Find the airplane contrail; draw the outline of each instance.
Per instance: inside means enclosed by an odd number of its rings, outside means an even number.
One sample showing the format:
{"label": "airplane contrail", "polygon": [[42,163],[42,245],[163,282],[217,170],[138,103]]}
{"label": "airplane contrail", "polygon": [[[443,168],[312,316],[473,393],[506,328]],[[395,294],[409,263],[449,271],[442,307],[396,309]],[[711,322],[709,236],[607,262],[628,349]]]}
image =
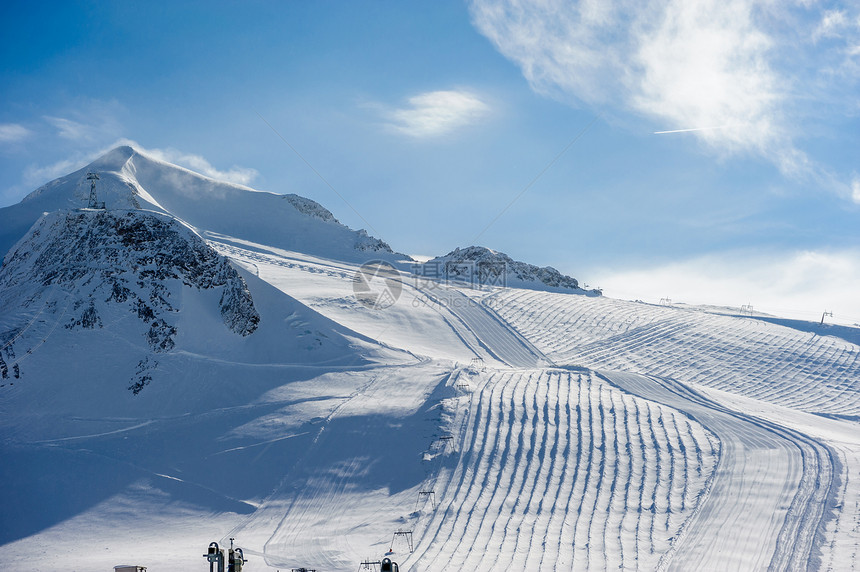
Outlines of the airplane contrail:
{"label": "airplane contrail", "polygon": [[726,126],[706,127],[695,128],[659,131],[653,133],[656,134],[666,134],[675,133],[690,132],[710,130],[715,130],[728,128],[736,126],[734,125],[724,125]]}

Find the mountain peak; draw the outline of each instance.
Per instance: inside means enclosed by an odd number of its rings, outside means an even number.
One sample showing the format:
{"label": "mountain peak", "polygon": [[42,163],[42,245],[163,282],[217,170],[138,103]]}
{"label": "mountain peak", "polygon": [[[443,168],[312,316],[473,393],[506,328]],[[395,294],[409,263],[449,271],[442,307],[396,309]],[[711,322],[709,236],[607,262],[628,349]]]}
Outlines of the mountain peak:
{"label": "mountain peak", "polygon": [[99,157],[92,162],[83,169],[89,172],[98,171],[118,171],[136,154],[140,153],[130,145],[120,145],[110,150]]}
{"label": "mountain peak", "polygon": [[208,237],[220,240],[250,242],[335,260],[358,262],[381,258],[393,262],[410,259],[407,255],[396,253],[383,241],[339,223],[332,213],[315,201],[293,194],[280,195],[214,179],[168,162],[130,145],[126,144],[115,147],[85,167],[48,183],[32,192],[19,204],[0,209],[0,257],[8,251],[45,212],[83,208],[87,205],[91,184],[87,177],[88,172],[96,172],[100,177],[95,183],[98,201],[103,202],[108,210],[138,209],[159,212],[179,219]]}

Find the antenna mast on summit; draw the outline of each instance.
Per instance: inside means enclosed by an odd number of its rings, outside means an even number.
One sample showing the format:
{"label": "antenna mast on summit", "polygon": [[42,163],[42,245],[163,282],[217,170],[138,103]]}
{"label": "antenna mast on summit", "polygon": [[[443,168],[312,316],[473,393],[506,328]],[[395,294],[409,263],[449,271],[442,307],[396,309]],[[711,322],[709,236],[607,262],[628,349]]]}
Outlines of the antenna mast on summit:
{"label": "antenna mast on summit", "polygon": [[87,174],[87,180],[91,180],[91,186],[88,203],[88,208],[95,209],[105,209],[105,202],[97,202],[96,187],[96,182],[99,178],[98,174],[92,172]]}

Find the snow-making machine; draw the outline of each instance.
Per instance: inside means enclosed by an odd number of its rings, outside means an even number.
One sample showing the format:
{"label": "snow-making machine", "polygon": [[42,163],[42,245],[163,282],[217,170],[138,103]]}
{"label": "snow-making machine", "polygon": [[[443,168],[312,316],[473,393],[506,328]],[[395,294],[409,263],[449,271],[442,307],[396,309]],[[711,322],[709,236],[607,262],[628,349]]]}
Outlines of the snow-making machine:
{"label": "snow-making machine", "polygon": [[210,564],[209,572],[242,572],[242,567],[247,561],[244,557],[242,548],[233,548],[233,538],[230,538],[230,549],[220,548],[217,542],[211,542],[208,548],[207,554],[203,555]]}

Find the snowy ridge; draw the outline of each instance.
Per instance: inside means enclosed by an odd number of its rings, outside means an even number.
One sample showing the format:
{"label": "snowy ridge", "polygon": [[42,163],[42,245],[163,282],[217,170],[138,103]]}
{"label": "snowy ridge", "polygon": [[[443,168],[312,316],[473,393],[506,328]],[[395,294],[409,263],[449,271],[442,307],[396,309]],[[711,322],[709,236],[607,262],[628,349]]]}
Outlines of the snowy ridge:
{"label": "snowy ridge", "polygon": [[[314,313],[252,276],[242,276],[227,259],[216,252],[190,228],[174,218],[150,211],[133,210],[119,211],[78,210],[45,214],[8,255],[0,272],[0,385],[7,390],[31,387],[48,388],[40,381],[64,370],[63,364],[74,363],[72,370],[91,366],[88,355],[112,356],[93,361],[116,383],[120,379],[133,395],[146,393],[153,379],[160,376],[163,385],[175,360],[223,358],[248,362],[278,363],[285,355],[292,364],[323,361],[363,363],[366,358],[355,355],[355,343],[366,347],[370,342]],[[271,316],[267,323],[249,286],[251,282]],[[56,358],[83,343],[87,351]],[[169,391],[170,381],[155,393]],[[377,350],[368,347],[368,358]]]}
{"label": "snowy ridge", "polygon": [[[562,274],[552,267],[538,267],[534,265],[514,260],[505,254],[478,246],[472,246],[461,249],[457,248],[445,255],[434,258],[421,265],[416,267],[416,273],[424,277],[442,280],[446,282],[466,284],[473,286],[503,286],[554,291],[575,291],[581,293],[586,293],[580,286],[576,279]],[[592,290],[586,292],[590,295],[600,295],[599,291]]]}
{"label": "snowy ridge", "polygon": [[44,212],[82,207],[86,205],[91,183],[86,178],[88,172],[98,172],[97,193],[108,209],[148,209],[178,218],[202,233],[207,231],[334,259],[363,262],[374,257],[392,261],[409,260],[408,256],[396,253],[382,240],[368,236],[365,231],[355,231],[339,223],[329,211],[314,201],[293,194],[279,195],[209,178],[184,168],[157,159],[129,146],[119,146],[80,170],[50,182],[31,193],[19,204],[0,209],[0,253],[4,253],[16,243]]}
{"label": "snowy ridge", "polygon": [[331,212],[318,203],[310,199],[294,194],[287,194],[282,196],[286,200],[299,212],[326,222],[340,223],[335,218]]}

